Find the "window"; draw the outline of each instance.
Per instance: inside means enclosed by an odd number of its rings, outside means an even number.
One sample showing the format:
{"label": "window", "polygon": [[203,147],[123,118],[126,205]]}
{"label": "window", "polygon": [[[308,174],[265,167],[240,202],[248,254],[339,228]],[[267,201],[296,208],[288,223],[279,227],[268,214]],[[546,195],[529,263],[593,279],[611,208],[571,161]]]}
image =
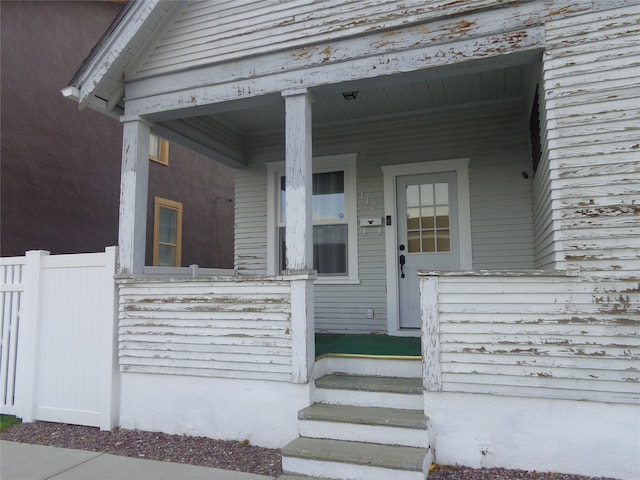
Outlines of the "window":
{"label": "window", "polygon": [[[313,160],[315,168],[312,178],[313,257],[313,268],[317,271],[320,278],[319,283],[342,283],[346,281],[357,281],[357,236],[355,182],[355,154],[317,158]],[[270,230],[274,237],[273,261],[269,263],[274,266],[270,273],[279,274],[286,268],[286,248],[285,244],[286,232],[286,180],[284,174],[284,162],[269,164],[269,168],[275,175],[270,177],[277,186],[269,196],[271,206],[269,212],[275,211],[273,226]]]}
{"label": "window", "polygon": [[156,135],[150,133],[149,146],[149,159],[156,162],[166,165],[168,165],[168,157],[169,141],[162,139]]}
{"label": "window", "polygon": [[424,253],[451,252],[450,237],[449,183],[428,183],[424,184],[407,185],[406,189],[407,225],[407,239],[408,253]]}
{"label": "window", "polygon": [[177,267],[181,266],[181,247],[182,225],[182,203],[177,202],[159,197],[155,197],[154,220],[154,229],[153,266],[173,266]]}

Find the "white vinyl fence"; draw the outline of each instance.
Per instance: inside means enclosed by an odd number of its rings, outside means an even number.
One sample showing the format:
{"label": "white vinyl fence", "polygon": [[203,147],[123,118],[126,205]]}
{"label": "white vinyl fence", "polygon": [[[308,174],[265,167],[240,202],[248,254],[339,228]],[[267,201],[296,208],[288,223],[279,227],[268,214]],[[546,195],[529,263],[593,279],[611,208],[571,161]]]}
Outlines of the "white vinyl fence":
{"label": "white vinyl fence", "polygon": [[26,257],[0,258],[1,311],[2,317],[0,364],[1,412],[20,416],[25,421],[44,420],[112,428],[116,423],[117,387],[115,305],[115,287],[114,280],[117,250],[110,246],[104,253],[49,256],[48,252],[40,251],[27,252]]}

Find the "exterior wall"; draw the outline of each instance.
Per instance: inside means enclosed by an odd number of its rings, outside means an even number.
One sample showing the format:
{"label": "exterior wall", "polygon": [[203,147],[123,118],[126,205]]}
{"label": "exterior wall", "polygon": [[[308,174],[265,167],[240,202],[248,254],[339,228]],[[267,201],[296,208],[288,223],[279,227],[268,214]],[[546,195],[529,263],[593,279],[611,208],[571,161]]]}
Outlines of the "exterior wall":
{"label": "exterior wall", "polygon": [[[129,67],[126,74],[128,78],[135,79],[248,57],[275,54],[289,50],[279,61],[253,62],[251,68],[255,72],[293,69],[306,65],[342,61],[346,59],[408,49],[419,44],[441,45],[465,37],[486,34],[502,34],[526,25],[536,25],[544,15],[557,15],[564,8],[574,11],[590,8],[591,1],[573,2],[556,1],[554,5],[525,5],[515,13],[507,13],[505,20],[492,23],[490,19],[496,10],[496,2],[492,0],[481,0],[457,2],[438,0],[427,3],[420,1],[377,0],[368,2],[353,0],[337,3],[318,4],[300,1],[284,3],[268,0],[259,5],[248,1],[237,1],[232,4],[185,2],[173,12],[171,27],[159,42],[142,55],[139,62]],[[350,40],[365,34],[372,35],[369,41],[356,42],[347,48],[335,48],[335,41]],[[426,29],[414,28],[402,35],[389,31],[429,22],[438,22]],[[282,59],[292,58],[297,61],[285,67]],[[506,9],[514,0],[504,0],[499,5]],[[514,43],[512,38],[506,38],[510,46]]]}
{"label": "exterior wall", "polygon": [[[639,233],[640,229],[640,147],[638,143],[640,116],[640,82],[638,72],[640,33],[640,7],[634,6],[574,16],[549,22],[546,26],[547,48],[544,58],[544,146],[545,156],[542,168],[549,171],[538,180],[540,192],[551,192],[550,215],[539,225],[539,265],[598,272],[639,275],[640,269]],[[554,229],[553,237],[549,236],[549,227]],[[555,257],[551,260],[551,248]]]}
{"label": "exterior wall", "polygon": [[174,375],[159,375],[123,372],[122,377],[120,426],[124,428],[163,432],[173,434],[183,434],[241,441],[248,440],[251,444],[271,448],[280,448],[298,436],[297,412],[310,404],[309,384],[304,385],[260,380],[233,379]]}
{"label": "exterior wall", "polygon": [[3,257],[24,255],[25,251],[41,249],[57,253],[72,253],[104,251],[104,247],[117,244],[118,203],[122,128],[118,122],[93,112],[79,112],[77,106],[62,97],[60,91],[123,6],[108,2],[21,2],[0,2],[2,23],[1,54],[2,79],[1,90],[1,230],[0,251]]}
{"label": "exterior wall", "polygon": [[175,281],[159,280],[148,281],[119,280],[119,355],[122,372],[165,374],[188,376],[284,381],[292,381],[291,311],[289,282],[282,280],[239,279],[234,276],[216,279],[195,279]]}
{"label": "exterior wall", "polygon": [[603,477],[624,480],[636,480],[640,475],[638,426],[640,422],[640,410],[637,406],[584,401],[574,401],[441,392],[426,392],[425,397],[425,414],[430,418],[430,431],[434,436],[435,463],[440,464],[490,468],[495,467],[535,470],[539,472],[559,472],[580,474],[590,477]]}
{"label": "exterior wall", "polygon": [[[80,111],[59,92],[122,8],[123,2],[98,1],[94,2],[64,2],[21,1],[17,2],[0,2],[2,25],[1,146],[0,255],[17,256],[28,250],[41,249],[57,254],[101,251],[118,242],[118,210],[122,146],[122,126],[118,121],[91,111]],[[205,267],[232,267],[233,171],[192,152],[171,144],[169,167],[151,163],[150,194],[174,199],[184,203],[183,265],[196,264]],[[153,225],[153,197],[151,197],[148,227],[147,263],[151,264]]]}
{"label": "exterior wall", "polygon": [[[314,155],[358,152],[356,171],[358,217],[384,216],[383,179],[381,165],[470,157],[471,212],[474,268],[534,268],[531,187],[529,181],[523,178],[522,172],[528,170],[529,158],[527,117],[522,98],[499,103],[414,114],[399,118],[349,124],[334,128],[318,126],[314,131]],[[386,332],[386,277],[384,232],[363,232],[358,228],[359,285],[316,285],[316,329],[327,331]],[[253,161],[249,167],[236,173],[236,267],[240,273],[266,273],[267,257],[267,185],[265,161],[283,160],[282,136],[255,137],[248,143]],[[374,308],[374,320],[366,319],[366,308]]]}
{"label": "exterior wall", "polygon": [[233,221],[234,173],[231,168],[224,166],[173,143],[169,147],[169,166],[150,161],[149,177],[146,258],[145,265],[153,265],[153,253],[154,197],[158,196],[183,203],[182,242],[182,267],[196,264],[202,267],[233,268]]}
{"label": "exterior wall", "polygon": [[567,276],[559,272],[468,272],[425,274],[421,279],[425,389],[425,413],[430,419],[430,430],[434,436],[436,463],[483,467],[512,467],[612,477],[630,480],[640,475],[638,426],[640,422],[640,351],[639,346],[640,292],[637,278],[618,279],[607,277]]}

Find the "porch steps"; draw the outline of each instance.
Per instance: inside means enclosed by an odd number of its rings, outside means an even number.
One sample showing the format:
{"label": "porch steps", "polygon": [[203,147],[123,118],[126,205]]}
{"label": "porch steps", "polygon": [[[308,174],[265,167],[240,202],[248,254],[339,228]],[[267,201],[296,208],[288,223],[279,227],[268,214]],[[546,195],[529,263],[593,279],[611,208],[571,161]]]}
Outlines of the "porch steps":
{"label": "porch steps", "polygon": [[[428,420],[423,413],[424,409],[421,378],[415,374],[413,367],[391,371],[386,368],[381,369],[389,376],[372,375],[376,370],[374,358],[354,364],[352,359],[338,359],[315,380],[314,403],[298,413],[299,438],[286,445],[282,450],[283,475],[277,480],[315,480],[319,479],[340,480],[425,480],[432,457],[428,428]],[[400,376],[403,369],[406,376]]]}
{"label": "porch steps", "polygon": [[333,479],[384,480],[422,480],[425,460],[428,450],[420,448],[370,444],[370,443],[308,438],[300,437],[289,444],[282,449],[283,471],[293,473]]}
{"label": "porch steps", "polygon": [[313,438],[329,438],[337,440],[426,448],[429,444],[427,429],[427,419],[421,410],[398,409],[374,407],[363,407],[347,405],[315,404],[300,411],[298,417],[299,432],[302,437]]}
{"label": "porch steps", "polygon": [[315,399],[317,403],[338,404],[347,405],[420,410],[424,409],[422,390],[422,380],[418,378],[373,376],[365,375],[338,374],[327,374],[316,380],[316,386]]}

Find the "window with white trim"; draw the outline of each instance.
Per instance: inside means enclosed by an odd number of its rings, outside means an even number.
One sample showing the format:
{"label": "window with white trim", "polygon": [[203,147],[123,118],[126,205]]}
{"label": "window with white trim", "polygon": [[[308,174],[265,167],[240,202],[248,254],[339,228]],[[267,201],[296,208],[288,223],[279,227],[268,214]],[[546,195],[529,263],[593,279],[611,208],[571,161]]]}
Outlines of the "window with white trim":
{"label": "window with white trim", "polygon": [[[355,154],[315,158],[312,181],[313,255],[313,267],[318,273],[320,283],[339,283],[357,280],[357,247]],[[275,238],[275,247],[272,252],[273,274],[279,274],[286,268],[286,248],[285,244],[286,232],[286,180],[284,174],[284,162],[269,164],[269,170],[274,174],[269,176],[276,184],[276,188],[271,187],[269,196],[270,212],[275,211],[272,233]]]}

